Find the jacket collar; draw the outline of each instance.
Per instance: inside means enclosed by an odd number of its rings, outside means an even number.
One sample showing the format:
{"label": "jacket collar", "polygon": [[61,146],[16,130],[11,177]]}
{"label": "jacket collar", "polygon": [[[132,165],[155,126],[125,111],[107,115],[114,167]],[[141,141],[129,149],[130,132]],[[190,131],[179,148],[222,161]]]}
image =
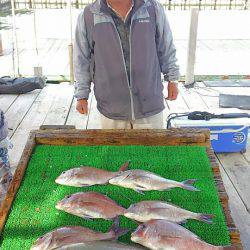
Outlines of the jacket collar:
{"label": "jacket collar", "polygon": [[[110,12],[106,2],[106,0],[97,0],[91,5],[90,9],[93,13],[100,14],[110,14]],[[140,7],[149,1],[150,0],[134,0],[134,6],[135,10],[139,9]]]}

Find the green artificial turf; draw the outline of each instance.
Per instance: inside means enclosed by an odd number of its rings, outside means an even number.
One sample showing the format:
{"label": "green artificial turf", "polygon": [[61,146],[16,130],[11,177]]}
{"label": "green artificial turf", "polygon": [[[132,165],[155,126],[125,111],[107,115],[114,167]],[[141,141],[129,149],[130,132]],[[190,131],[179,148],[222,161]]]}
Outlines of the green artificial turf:
{"label": "green artificial turf", "polygon": [[[67,195],[75,192],[92,190],[105,194],[126,208],[131,204],[144,200],[157,200],[168,201],[191,211],[215,214],[214,224],[210,225],[190,219],[185,226],[206,241],[215,245],[225,245],[230,244],[229,235],[213,178],[212,170],[204,147],[192,146],[117,146],[48,146],[42,145],[36,147],[30,161],[23,181],[16,197],[2,236],[2,250],[21,250],[29,249],[33,242],[42,235],[56,228],[68,225],[78,225],[105,232],[111,226],[111,222],[100,219],[88,221],[55,209],[55,204]],[[188,179],[199,179],[195,185],[202,192],[191,192],[177,188],[170,191],[159,192],[155,191],[146,192],[144,196],[132,190],[110,185],[81,188],[63,186],[57,185],[54,181],[64,170],[81,165],[87,165],[106,169],[115,172],[126,160],[131,160],[130,169],[136,168],[148,170],[170,179],[181,181]],[[131,229],[136,229],[136,224],[125,217],[121,217],[121,226]],[[124,242],[129,242],[130,237],[129,233],[119,239]]]}

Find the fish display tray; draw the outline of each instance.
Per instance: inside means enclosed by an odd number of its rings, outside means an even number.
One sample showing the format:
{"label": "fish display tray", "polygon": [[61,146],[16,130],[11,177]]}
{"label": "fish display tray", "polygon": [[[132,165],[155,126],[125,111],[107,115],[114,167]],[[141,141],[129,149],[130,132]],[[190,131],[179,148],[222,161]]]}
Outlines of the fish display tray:
{"label": "fish display tray", "polygon": [[[0,226],[2,249],[12,249],[8,242],[4,244],[6,234],[10,239],[5,240],[19,243],[14,249],[29,249],[30,243],[24,242],[28,234],[34,233],[35,237],[39,237],[38,231],[44,234],[55,220],[69,218],[72,224],[85,226],[98,230],[106,231],[112,222],[101,221],[87,222],[80,218],[62,212],[56,211],[54,207],[49,208],[46,199],[42,199],[50,194],[39,194],[39,189],[32,188],[36,185],[36,178],[40,178],[44,181],[53,183],[50,191],[53,192],[53,199],[62,199],[64,195],[76,192],[93,190],[105,193],[117,202],[127,208],[133,202],[149,199],[161,199],[182,206],[184,195],[198,203],[199,195],[207,196],[207,204],[201,204],[196,208],[197,212],[216,213],[215,223],[213,226],[190,220],[185,226],[199,235],[206,237],[204,241],[224,233],[224,239],[219,239],[217,244],[226,244],[230,243],[238,249],[242,249],[239,232],[236,227],[230,214],[227,195],[222,181],[218,164],[211,148],[209,131],[205,130],[191,129],[149,130],[78,130],[66,127],[43,127],[39,130],[31,132],[6,197],[0,209]],[[54,178],[65,168],[71,168],[70,164],[87,164],[108,169],[114,171],[125,161],[131,159],[131,168],[141,168],[178,180],[200,176],[202,179],[197,181],[197,187],[205,191],[192,194],[185,190],[173,190],[165,192],[150,191],[143,196],[131,190],[109,185],[90,188],[80,188],[61,187],[55,188]],[[215,190],[216,195],[214,199],[208,195],[206,185]],[[29,199],[33,194],[38,196],[35,202],[41,206],[29,204]],[[132,222],[128,222],[123,217],[120,224],[125,227],[130,226]],[[28,218],[28,211],[32,209],[38,218]],[[189,160],[201,162],[194,164],[198,169],[192,169],[192,163],[189,170]],[[212,200],[217,200],[216,211],[212,210]],[[10,225],[15,219],[20,220],[21,225]],[[189,207],[182,207],[194,211],[193,202],[189,202]],[[129,235],[121,237],[121,241],[128,242]],[[202,170],[203,164],[210,170]],[[221,221],[221,232],[218,222],[219,218]],[[20,197],[27,198],[20,202]],[[104,225],[98,228],[98,223]],[[166,157],[166,171],[164,165]],[[173,169],[172,173],[165,173]],[[44,213],[44,209],[51,210]],[[32,228],[30,228],[30,221],[32,221]],[[181,160],[185,160],[181,168],[182,164]],[[197,175],[197,171],[203,172]],[[190,159],[186,156],[190,154]]]}

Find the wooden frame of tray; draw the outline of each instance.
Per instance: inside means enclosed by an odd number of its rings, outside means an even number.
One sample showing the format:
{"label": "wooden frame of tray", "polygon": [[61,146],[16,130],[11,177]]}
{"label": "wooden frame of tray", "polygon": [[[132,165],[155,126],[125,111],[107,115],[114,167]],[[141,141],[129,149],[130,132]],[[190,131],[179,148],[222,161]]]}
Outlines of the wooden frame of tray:
{"label": "wooden frame of tray", "polygon": [[213,151],[212,152],[210,141],[210,134],[208,130],[200,129],[182,129],[160,130],[78,130],[74,129],[74,126],[43,126],[39,129],[31,132],[18,165],[12,181],[10,185],[6,196],[0,209],[0,233],[2,232],[12,205],[21,183],[33,151],[36,145],[42,144],[49,145],[158,145],[167,146],[176,145],[205,146],[207,149],[207,154],[211,164],[218,193],[224,212],[231,239],[231,245],[239,250],[243,249],[240,238],[239,232],[235,225],[231,215],[228,202],[228,198],[220,173],[220,169]]}

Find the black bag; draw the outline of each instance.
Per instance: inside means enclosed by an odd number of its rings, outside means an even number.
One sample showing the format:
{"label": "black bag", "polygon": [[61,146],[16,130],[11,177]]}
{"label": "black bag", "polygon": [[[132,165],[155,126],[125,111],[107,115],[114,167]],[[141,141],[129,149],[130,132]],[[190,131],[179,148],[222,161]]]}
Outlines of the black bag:
{"label": "black bag", "polygon": [[36,77],[26,78],[22,77],[18,78],[3,77],[1,78],[0,79],[0,94],[22,94],[33,91],[33,90],[38,89],[42,89],[45,85],[46,82],[44,78],[40,77]]}

